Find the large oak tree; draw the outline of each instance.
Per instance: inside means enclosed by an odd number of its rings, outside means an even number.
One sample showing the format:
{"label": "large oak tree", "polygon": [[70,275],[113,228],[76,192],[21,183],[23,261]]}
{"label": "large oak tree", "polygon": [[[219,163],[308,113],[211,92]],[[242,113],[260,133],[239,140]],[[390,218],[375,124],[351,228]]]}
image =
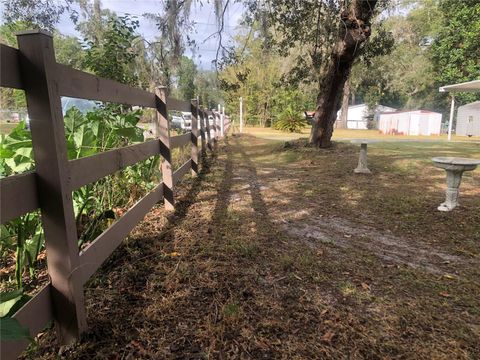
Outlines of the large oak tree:
{"label": "large oak tree", "polygon": [[277,39],[276,44],[281,51],[288,53],[293,48],[303,48],[303,53],[298,57],[296,65],[292,69],[288,77],[294,81],[314,81],[318,84],[316,100],[316,108],[310,138],[310,143],[318,147],[329,147],[338,110],[341,106],[343,89],[355,60],[361,55],[364,45],[371,34],[371,23],[379,4],[378,0],[327,0],[305,1],[276,0],[268,2],[267,6],[250,7],[258,12],[266,12],[271,20],[270,24]]}

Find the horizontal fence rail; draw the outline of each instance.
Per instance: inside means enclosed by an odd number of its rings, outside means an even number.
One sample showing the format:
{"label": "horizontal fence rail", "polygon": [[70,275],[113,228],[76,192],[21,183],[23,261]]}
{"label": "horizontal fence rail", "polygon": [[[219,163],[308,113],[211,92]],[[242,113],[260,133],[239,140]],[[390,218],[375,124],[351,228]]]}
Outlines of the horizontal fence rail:
{"label": "horizontal fence rail", "polygon": [[188,132],[188,133],[176,136],[171,137],[170,140],[170,147],[171,149],[183,146],[189,144],[191,139],[191,132]]}
{"label": "horizontal fence rail", "polygon": [[21,174],[15,175],[0,179],[0,184],[1,206],[0,208],[1,224],[3,224],[27,213],[35,210],[40,207],[38,199],[36,179],[36,175],[34,171]]}
{"label": "horizontal fence rail", "polygon": [[152,108],[156,107],[155,95],[142,89],[134,88],[120,83],[116,81],[102,78],[72,68],[61,64],[56,64],[56,69],[59,92],[62,96],[118,103]]}
{"label": "horizontal fence rail", "polygon": [[[18,321],[21,326],[28,328],[31,336],[34,337],[48,325],[53,319],[53,312],[51,296],[51,284],[48,283],[30,300],[22,307],[17,311],[13,317]],[[2,341],[0,348],[0,359],[13,359],[19,356],[28,345],[30,343],[26,340],[20,341]]]}
{"label": "horizontal fence rail", "polygon": [[18,50],[2,44],[0,46],[0,69],[1,73],[0,82],[0,86],[10,88],[23,89],[23,84],[21,80],[21,76],[19,64],[19,52]]}
{"label": "horizontal fence rail", "polygon": [[191,159],[189,159],[176,170],[173,174],[173,184],[176,185],[187,173],[191,168]]}
{"label": "horizontal fence rail", "polygon": [[149,193],[139,201],[111,226],[94,240],[91,244],[80,253],[80,259],[81,265],[79,269],[81,272],[80,278],[83,285],[88,280],[115,249],[120,245],[123,240],[130,232],[144,217],[154,205],[162,200],[163,196],[163,185],[161,182],[154,190]]}
{"label": "horizontal fence rail", "polygon": [[[197,100],[187,101],[167,97],[164,87],[153,93],[89,74],[55,62],[52,38],[44,32],[30,31],[19,35],[19,50],[1,44],[1,65],[0,82],[2,87],[22,89],[35,105],[28,107],[31,123],[32,140],[37,170],[0,179],[1,219],[2,224],[40,208],[45,232],[48,269],[51,280],[13,316],[23,326],[28,328],[32,337],[36,336],[51,320],[55,321],[57,332],[62,343],[69,343],[84,330],[82,322],[86,323],[83,300],[83,286],[95,273],[102,264],[154,206],[163,200],[168,210],[167,199],[174,208],[174,188],[190,170],[195,177],[198,172],[198,153],[214,149],[212,144],[219,135],[219,120],[223,125],[226,134],[231,123],[223,114],[202,109]],[[55,152],[57,148],[66,149],[66,140],[62,139],[53,148],[45,139],[59,140],[55,135],[64,125],[51,119],[64,119],[58,107],[60,96],[64,96],[153,108],[157,111],[157,138],[136,144],[69,161],[66,157],[66,151]],[[156,155],[163,156],[162,173],[163,181],[128,210],[83,250],[58,254],[59,249],[65,252],[65,241],[71,241],[78,250],[77,239],[70,236],[77,231],[74,223],[68,219],[73,215],[71,192],[82,187]],[[168,112],[173,110],[192,113],[191,131],[177,136],[170,136]],[[15,359],[29,343],[23,341],[1,341],[1,359]],[[171,149],[191,144],[191,157],[175,171],[171,171]],[[58,216],[57,225],[66,226],[65,233],[71,238],[65,239],[50,230],[52,215]],[[54,254],[58,262],[67,260],[74,266],[71,272],[64,273],[57,263],[50,259]],[[66,208],[52,209],[51,199],[69,206],[71,213],[67,213]],[[54,170],[58,168],[64,170],[52,177],[44,170],[50,167]],[[75,309],[61,299],[70,299],[78,311],[74,314],[68,313]],[[55,167],[45,163],[55,158]],[[47,86],[49,91],[41,93],[41,86]],[[197,148],[199,136],[201,140],[201,149]],[[211,126],[209,115],[215,118]],[[44,121],[41,127],[39,121]]]}
{"label": "horizontal fence rail", "polygon": [[70,186],[71,190],[75,190],[87,184],[91,183],[125,168],[147,159],[152,156],[160,154],[160,144],[158,140],[151,140],[146,142],[108,151],[91,156],[69,161],[70,173]]}
{"label": "horizontal fence rail", "polygon": [[174,110],[178,111],[189,112],[191,111],[191,102],[168,97],[166,102],[167,104],[167,109],[170,111]]}

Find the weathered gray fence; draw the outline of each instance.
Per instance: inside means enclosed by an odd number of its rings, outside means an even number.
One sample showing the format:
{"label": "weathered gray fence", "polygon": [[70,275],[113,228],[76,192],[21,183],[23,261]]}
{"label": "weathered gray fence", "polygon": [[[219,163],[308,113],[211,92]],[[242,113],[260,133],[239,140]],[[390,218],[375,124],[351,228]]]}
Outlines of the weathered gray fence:
{"label": "weathered gray fence", "polygon": [[[199,156],[198,139],[199,133],[201,138],[201,151],[213,150],[220,133],[219,115],[203,109],[195,99],[190,102],[174,99],[166,96],[165,88],[157,88],[155,94],[110,80],[102,78],[56,63],[52,37],[47,33],[39,31],[28,31],[18,35],[19,50],[1,44],[1,67],[0,86],[5,87],[23,89],[26,95],[36,167],[35,171],[7,177],[0,180],[1,207],[1,224],[40,208],[45,236],[48,270],[50,281],[27,303],[14,316],[21,325],[28,328],[32,337],[38,334],[50,321],[54,319],[58,337],[63,344],[70,343],[87,328],[83,287],[86,282],[155,204],[163,200],[166,210],[174,209],[174,187],[190,169],[193,175],[197,175]],[[68,160],[63,117],[61,106],[61,96],[65,96],[153,108],[157,111],[156,139],[74,160]],[[145,196],[83,250],[79,251],[72,197],[72,191],[159,153],[162,157],[162,182],[153,190]],[[171,137],[168,110],[192,112],[192,126],[190,133]],[[1,345],[1,359],[11,359],[17,357],[27,345],[28,341],[3,341]],[[171,149],[191,144],[191,158],[176,170],[172,170]],[[209,115],[213,115],[213,125],[208,121]],[[224,125],[227,130],[230,124],[228,120]]]}

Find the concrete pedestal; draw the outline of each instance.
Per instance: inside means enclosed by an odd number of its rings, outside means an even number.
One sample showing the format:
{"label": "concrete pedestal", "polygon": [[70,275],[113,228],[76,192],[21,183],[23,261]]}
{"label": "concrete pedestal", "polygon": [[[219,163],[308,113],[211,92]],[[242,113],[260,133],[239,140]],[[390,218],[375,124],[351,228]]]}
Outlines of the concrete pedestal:
{"label": "concrete pedestal", "polygon": [[444,169],[447,175],[447,181],[446,200],[436,208],[440,211],[450,211],[459,205],[458,199],[459,197],[459,187],[461,183],[463,172],[473,170],[480,164],[480,160],[467,158],[445,157],[431,158],[435,166]]}
{"label": "concrete pedestal", "polygon": [[354,173],[369,174],[371,174],[371,172],[368,168],[367,153],[367,143],[362,141],[361,145],[358,164],[356,169],[354,169]]}

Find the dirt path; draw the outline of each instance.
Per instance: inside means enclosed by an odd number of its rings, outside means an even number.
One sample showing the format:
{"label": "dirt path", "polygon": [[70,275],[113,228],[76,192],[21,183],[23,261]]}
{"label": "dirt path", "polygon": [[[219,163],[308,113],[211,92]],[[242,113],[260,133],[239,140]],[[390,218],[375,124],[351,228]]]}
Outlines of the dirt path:
{"label": "dirt path", "polygon": [[[328,178],[330,169],[307,159],[284,160],[292,155],[266,140],[235,136],[229,138],[199,177],[181,187],[176,213],[166,215],[160,207],[151,212],[126,243],[114,253],[95,278],[89,282],[86,294],[90,330],[75,347],[58,349],[51,331],[41,337],[38,348],[32,351],[31,358],[54,358],[61,350],[61,357],[72,359],[253,359],[474,359],[480,357],[480,308],[478,276],[479,257],[464,255],[426,237],[400,234],[401,229],[386,230],[384,225],[345,211],[339,202],[342,193],[331,193],[319,179]],[[321,205],[311,194],[310,183],[325,192]],[[349,162],[348,150],[324,155]],[[324,176],[304,170],[317,168]],[[353,200],[350,196],[343,198],[346,204]]]}

